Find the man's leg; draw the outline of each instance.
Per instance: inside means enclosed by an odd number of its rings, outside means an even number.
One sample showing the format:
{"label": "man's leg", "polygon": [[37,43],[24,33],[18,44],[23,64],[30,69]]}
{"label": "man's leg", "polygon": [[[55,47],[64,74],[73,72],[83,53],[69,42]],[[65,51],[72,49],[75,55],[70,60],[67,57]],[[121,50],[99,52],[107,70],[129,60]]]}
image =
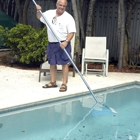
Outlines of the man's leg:
{"label": "man's leg", "polygon": [[62,65],[62,75],[63,79],[62,84],[59,91],[62,92],[66,91],[67,90],[67,86],[66,85],[68,81],[68,71],[69,69],[67,63],[66,65]]}
{"label": "man's leg", "polygon": [[66,85],[68,81],[68,73],[69,71],[68,64],[64,65],[62,65],[62,72],[63,80],[63,84],[65,84]]}
{"label": "man's leg", "polygon": [[56,65],[50,65],[50,72],[51,78],[51,82],[55,82],[56,80],[56,73],[57,69]]}
{"label": "man's leg", "polygon": [[57,87],[56,82],[56,69],[57,71],[56,65],[50,65],[50,72],[51,78],[49,83],[44,85],[43,88],[46,88]]}

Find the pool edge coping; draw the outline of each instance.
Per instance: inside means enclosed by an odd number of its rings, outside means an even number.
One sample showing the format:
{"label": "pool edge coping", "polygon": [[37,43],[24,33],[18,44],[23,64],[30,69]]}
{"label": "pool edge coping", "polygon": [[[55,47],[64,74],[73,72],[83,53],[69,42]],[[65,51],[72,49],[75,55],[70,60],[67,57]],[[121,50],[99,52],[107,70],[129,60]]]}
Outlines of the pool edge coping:
{"label": "pool edge coping", "polygon": [[[57,101],[57,102],[72,98],[83,96],[90,95],[90,92],[89,91],[86,91],[82,92],[74,94],[67,95],[59,97],[52,98],[43,100],[37,101],[32,102],[19,105],[11,106],[12,107],[7,107],[0,109],[0,114],[2,114],[14,111],[25,109],[38,106],[47,104],[52,103]],[[95,95],[99,93],[98,92],[108,91],[119,88],[123,88],[125,86],[134,85],[132,86],[136,85],[140,85],[140,81],[132,81],[134,82],[129,82],[115,85],[113,86],[109,86],[92,90]]]}

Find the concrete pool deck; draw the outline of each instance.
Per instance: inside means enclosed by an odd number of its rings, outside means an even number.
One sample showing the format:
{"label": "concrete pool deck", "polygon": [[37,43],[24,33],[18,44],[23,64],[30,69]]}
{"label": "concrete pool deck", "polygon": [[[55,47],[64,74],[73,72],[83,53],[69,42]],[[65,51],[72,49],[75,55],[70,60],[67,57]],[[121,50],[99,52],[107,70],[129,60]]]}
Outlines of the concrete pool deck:
{"label": "concrete pool deck", "polygon": [[[46,77],[42,74],[40,83],[38,81],[39,75],[39,71],[37,70],[25,70],[17,69],[12,67],[0,66],[0,110],[2,110],[8,108],[27,104],[45,100],[51,100],[59,98],[65,97],[79,93],[90,92],[81,78],[77,72],[75,76],[76,77],[72,77],[72,73],[70,71],[69,73],[69,77],[67,87],[68,85],[68,88],[66,92],[59,92],[60,85],[62,84],[61,81],[62,75],[63,74],[59,73],[57,79],[57,83],[58,87],[56,88],[49,88],[45,89],[41,87],[50,81],[50,77],[49,72]],[[83,76],[86,81],[91,89],[94,90],[105,88],[131,82],[138,81],[140,82],[140,74],[138,73],[128,73],[108,72],[108,77],[98,76],[95,74],[88,74],[87,76]]]}

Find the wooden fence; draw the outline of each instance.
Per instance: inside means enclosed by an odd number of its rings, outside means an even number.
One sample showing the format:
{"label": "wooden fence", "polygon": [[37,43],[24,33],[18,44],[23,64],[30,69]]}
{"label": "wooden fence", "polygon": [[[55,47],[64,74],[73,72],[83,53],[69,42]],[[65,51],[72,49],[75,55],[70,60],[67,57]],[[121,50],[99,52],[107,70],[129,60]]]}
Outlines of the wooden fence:
{"label": "wooden fence", "polygon": [[[109,50],[109,56],[110,58],[114,57],[117,61],[118,57],[118,53],[119,53],[117,34],[118,14],[118,0],[97,0],[96,8],[95,13],[95,18],[96,32],[96,36],[106,36],[107,38],[107,47]],[[132,47],[136,48],[136,44],[140,45],[140,38],[139,40],[140,34],[140,0],[138,0],[138,1],[134,9],[133,8],[131,24],[130,33],[132,40]],[[32,25],[33,27],[37,28],[44,27],[36,17],[36,9],[33,3],[31,1],[28,11],[28,24]],[[44,11],[47,9],[54,9],[55,7],[55,6],[50,0],[50,3],[49,4],[49,0],[36,0],[36,2],[42,6],[42,11]],[[85,0],[85,4],[82,11],[82,16],[84,24],[85,25],[86,25],[87,11],[88,3],[89,5],[89,0]],[[72,14],[73,14],[72,11],[71,1],[69,0],[68,3],[67,11]]]}

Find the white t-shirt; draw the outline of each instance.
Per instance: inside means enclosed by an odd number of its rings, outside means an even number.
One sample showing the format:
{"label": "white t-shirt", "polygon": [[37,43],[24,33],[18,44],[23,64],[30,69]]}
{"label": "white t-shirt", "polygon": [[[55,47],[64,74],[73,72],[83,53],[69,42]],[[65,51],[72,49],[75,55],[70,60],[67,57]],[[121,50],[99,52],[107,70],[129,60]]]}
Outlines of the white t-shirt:
{"label": "white t-shirt", "polygon": [[59,41],[63,41],[66,40],[68,34],[72,32],[76,32],[75,22],[72,16],[68,13],[66,11],[60,16],[55,19],[54,18],[56,15],[56,10],[49,10],[43,13],[44,16],[40,18],[40,21],[44,23],[44,25],[45,23],[47,27],[48,37],[49,42],[58,42],[58,41],[46,23],[46,22],[43,17],[45,17],[45,18],[55,33],[59,40]]}

